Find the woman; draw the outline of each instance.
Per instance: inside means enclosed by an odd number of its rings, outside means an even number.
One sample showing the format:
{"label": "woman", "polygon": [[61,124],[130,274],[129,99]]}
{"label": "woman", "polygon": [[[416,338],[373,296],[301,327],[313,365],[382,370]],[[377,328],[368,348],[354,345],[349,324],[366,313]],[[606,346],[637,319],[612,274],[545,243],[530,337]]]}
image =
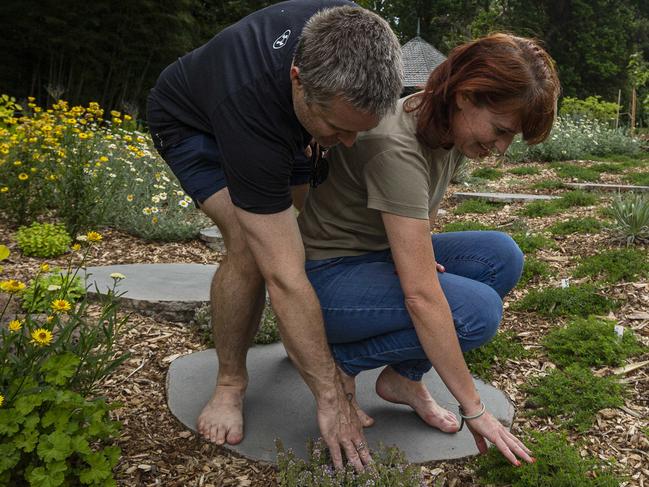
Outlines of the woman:
{"label": "woman", "polygon": [[[460,413],[470,429],[481,452],[487,451],[485,439],[495,444],[511,463],[519,465],[517,457],[531,463],[530,451],[489,413],[480,399],[461,353],[486,343],[496,332],[502,316],[502,298],[516,285],[522,272],[523,254],[510,237],[500,232],[460,232],[430,235],[430,226],[454,170],[464,157],[481,158],[495,151],[503,154],[518,132],[530,145],[546,139],[554,121],[560,85],[551,58],[535,41],[505,34],[496,34],[456,47],[430,77],[424,90],[400,101],[396,113],[385,118],[378,127],[360,135],[353,148],[337,146],[328,153],[330,177],[310,193],[299,220],[307,257],[306,270],[322,305],[327,335],[347,392],[354,393],[354,377],[362,371],[385,366],[376,383],[376,392],[386,400],[410,405],[426,423],[448,433],[460,429],[455,415],[436,404],[420,378],[433,366],[460,405]],[[367,427],[374,421],[355,404],[361,422]]]}

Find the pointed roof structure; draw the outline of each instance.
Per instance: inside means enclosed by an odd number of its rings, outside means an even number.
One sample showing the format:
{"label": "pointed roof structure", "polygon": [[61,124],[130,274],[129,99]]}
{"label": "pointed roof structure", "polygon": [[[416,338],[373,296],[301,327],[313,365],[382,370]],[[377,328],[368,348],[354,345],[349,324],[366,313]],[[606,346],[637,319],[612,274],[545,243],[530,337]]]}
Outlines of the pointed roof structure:
{"label": "pointed roof structure", "polygon": [[404,88],[412,88],[425,85],[429,75],[434,69],[447,58],[434,47],[420,37],[420,27],[418,19],[417,30],[417,35],[402,46],[402,53],[404,68]]}

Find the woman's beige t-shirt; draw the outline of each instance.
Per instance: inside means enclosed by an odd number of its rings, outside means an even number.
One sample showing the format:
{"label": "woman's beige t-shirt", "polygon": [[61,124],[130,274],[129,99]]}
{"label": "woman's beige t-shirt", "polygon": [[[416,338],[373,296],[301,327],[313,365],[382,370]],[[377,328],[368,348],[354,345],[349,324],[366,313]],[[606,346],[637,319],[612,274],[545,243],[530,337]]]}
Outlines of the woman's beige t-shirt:
{"label": "woman's beige t-shirt", "polygon": [[457,165],[461,162],[463,155],[456,150],[429,149],[420,144],[415,135],[416,127],[415,115],[404,110],[403,104],[406,99],[400,99],[395,114],[386,116],[376,128],[360,134],[354,145],[350,148],[339,145],[331,149],[327,156],[329,163],[329,175],[325,182],[316,188],[311,188],[303,210],[300,214],[298,220],[304,243],[307,260],[317,260],[341,256],[349,256],[388,249],[389,243],[381,216],[381,212],[419,219],[428,219],[430,211],[440,203]]}

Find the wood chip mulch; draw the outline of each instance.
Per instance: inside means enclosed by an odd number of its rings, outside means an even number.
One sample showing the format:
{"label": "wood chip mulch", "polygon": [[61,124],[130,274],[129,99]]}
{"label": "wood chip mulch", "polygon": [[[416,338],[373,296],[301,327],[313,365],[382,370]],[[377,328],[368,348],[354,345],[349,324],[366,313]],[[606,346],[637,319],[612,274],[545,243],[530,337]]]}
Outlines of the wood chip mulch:
{"label": "wood chip mulch", "polygon": [[[186,325],[158,320],[133,313],[130,317],[130,329],[118,340],[119,351],[130,351],[131,358],[101,384],[101,394],[122,405],[113,415],[124,424],[118,441],[123,456],[115,472],[119,486],[262,486],[277,485],[274,466],[241,458],[226,449],[207,443],[183,427],[170,413],[166,403],[165,378],[169,363],[178,356],[206,348],[203,332]],[[624,407],[600,411],[592,428],[580,435],[573,433],[569,436],[571,442],[582,442],[581,455],[614,461],[614,470],[626,478],[623,486],[649,486],[649,364],[626,371],[623,380],[628,386]],[[547,319],[531,313],[513,312],[507,308],[501,328],[514,331],[528,349],[538,352],[531,358],[497,364],[491,383],[509,395],[519,411],[512,431],[531,430],[546,431],[559,429],[552,419],[540,419],[521,414],[526,398],[520,387],[532,377],[554,367],[539,347],[540,339],[547,331],[564,323],[564,319]],[[221,256],[197,240],[184,243],[159,243],[147,242],[114,229],[102,229],[104,240],[89,257],[87,265],[190,262],[207,264],[218,262]],[[519,298],[533,287],[558,286],[562,278],[568,278],[581,258],[616,245],[605,233],[594,235],[572,235],[556,240],[557,248],[540,250],[535,257],[548,263],[554,271],[550,277],[512,292],[504,306]],[[450,211],[438,221],[440,226],[451,221],[469,220],[503,227],[522,218],[514,214],[521,204],[511,204],[486,215],[453,215],[452,209],[458,203],[449,196],[455,191],[532,192],[527,188],[533,181],[556,177],[547,166],[533,165],[544,168],[539,176],[507,176],[479,187],[451,186],[441,207]],[[608,285],[605,293],[625,303],[609,316],[633,331],[649,346],[649,280],[640,279],[633,282]],[[422,467],[427,485],[455,487],[479,485],[469,459],[459,461],[430,463]],[[44,259],[23,257],[15,245],[15,228],[0,220],[3,241],[13,252],[4,263],[3,279],[12,278],[28,280]],[[548,217],[525,220],[530,231],[541,232],[553,223],[571,217],[598,216],[597,209],[605,206],[612,196],[604,193],[598,206],[573,209],[568,212]],[[619,175],[604,174],[601,182],[623,182]],[[51,265],[65,265],[67,257],[46,261]],[[649,353],[632,359],[636,364],[649,360]],[[506,169],[513,167],[491,160],[486,164]],[[610,370],[599,370],[604,375]]]}

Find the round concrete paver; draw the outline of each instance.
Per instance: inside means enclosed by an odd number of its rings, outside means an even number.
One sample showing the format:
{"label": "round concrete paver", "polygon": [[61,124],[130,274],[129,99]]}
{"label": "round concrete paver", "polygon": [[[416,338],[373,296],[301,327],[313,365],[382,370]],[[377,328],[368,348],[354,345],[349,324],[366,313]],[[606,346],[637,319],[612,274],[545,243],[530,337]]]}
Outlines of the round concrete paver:
{"label": "round concrete paver", "polygon": [[[306,445],[308,438],[316,438],[320,435],[316,418],[315,402],[311,393],[288,358],[282,344],[253,347],[248,354],[249,385],[244,408],[245,422],[245,438],[239,445],[227,447],[251,459],[276,462],[275,438],[280,438],[286,448],[291,448],[300,457],[307,458]],[[479,453],[468,427],[456,434],[446,434],[428,426],[407,406],[389,403],[376,396],[374,385],[380,369],[360,374],[357,378],[357,396],[359,404],[377,423],[364,431],[371,448],[377,448],[380,443],[398,446],[412,463],[459,458]],[[171,363],[167,376],[168,405],[171,411],[184,425],[195,431],[197,418],[213,392],[217,370],[217,361],[214,349],[182,356]],[[513,406],[502,392],[476,379],[476,386],[489,411],[507,426],[511,425],[514,413]],[[423,378],[436,400],[457,414],[456,402],[436,374],[432,371]]]}
{"label": "round concrete paver", "polygon": [[184,264],[129,264],[86,268],[86,283],[89,294],[105,293],[113,287],[114,279],[109,276],[114,273],[124,274],[125,278],[117,281],[116,289],[120,302],[126,306],[144,313],[175,321],[187,321],[193,318],[196,308],[209,302],[210,283],[218,265]]}

